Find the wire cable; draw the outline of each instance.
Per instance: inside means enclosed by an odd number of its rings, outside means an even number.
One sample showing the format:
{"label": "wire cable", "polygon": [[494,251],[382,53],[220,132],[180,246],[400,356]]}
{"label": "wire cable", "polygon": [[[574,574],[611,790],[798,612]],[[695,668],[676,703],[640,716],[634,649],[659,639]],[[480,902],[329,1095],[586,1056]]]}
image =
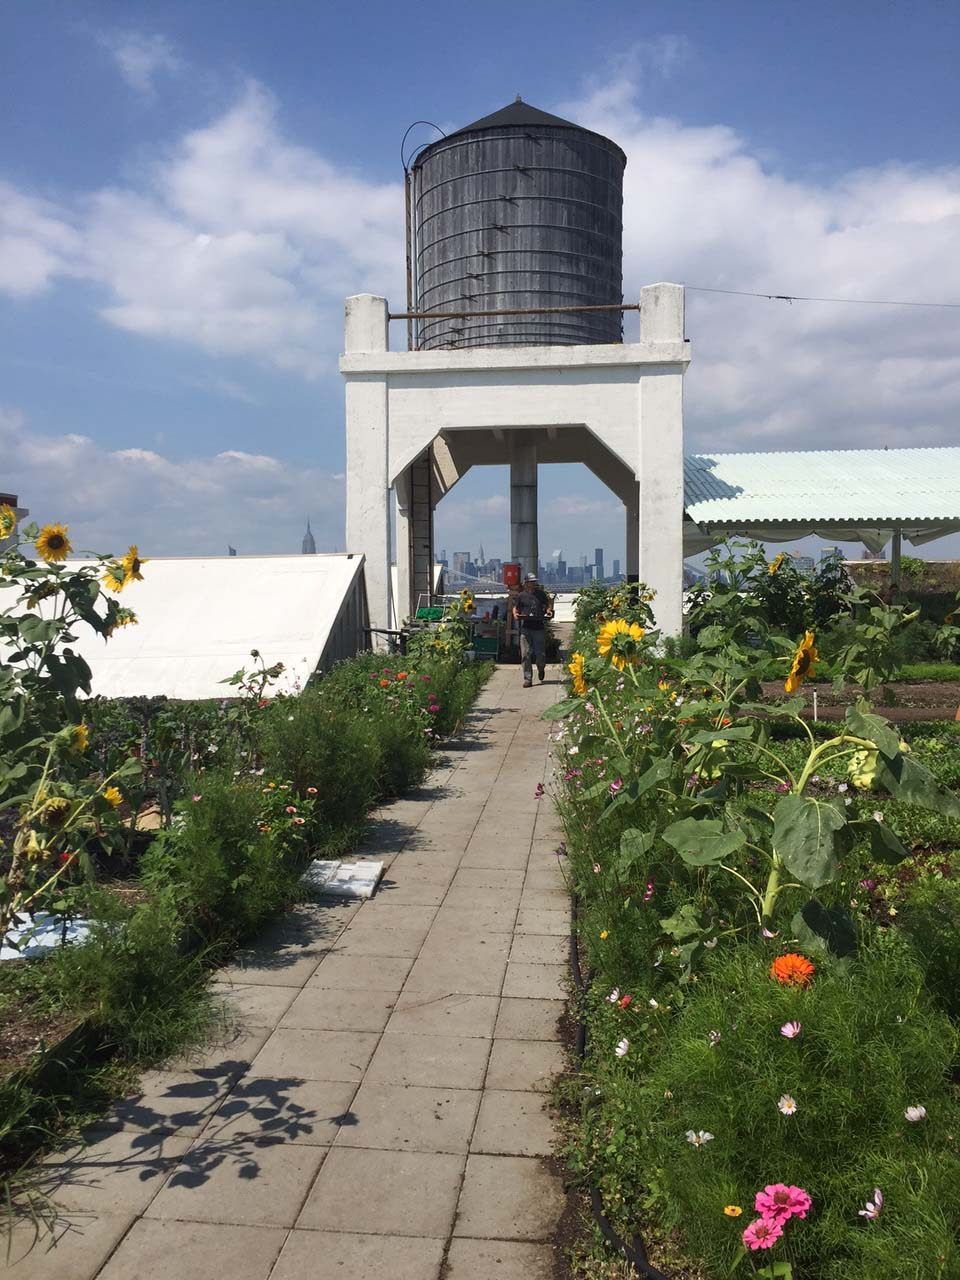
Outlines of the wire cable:
{"label": "wire cable", "polygon": [[711,287],[684,285],[685,288],[693,292],[702,292],[789,302],[805,302],[908,307],[952,309],[960,309],[960,302],[909,301],[901,300],[825,297],[768,293]]}

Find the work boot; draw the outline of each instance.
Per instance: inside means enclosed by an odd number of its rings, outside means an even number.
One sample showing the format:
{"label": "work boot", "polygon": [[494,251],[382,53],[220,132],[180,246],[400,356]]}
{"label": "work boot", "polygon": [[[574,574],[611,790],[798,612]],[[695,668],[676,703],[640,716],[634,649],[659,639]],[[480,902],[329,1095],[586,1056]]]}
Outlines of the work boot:
{"label": "work boot", "polygon": [[538,671],[539,681],[542,683],[545,679],[545,668],[539,668]]}
{"label": "work boot", "polygon": [[523,683],[523,688],[532,688],[532,680],[525,680]]}

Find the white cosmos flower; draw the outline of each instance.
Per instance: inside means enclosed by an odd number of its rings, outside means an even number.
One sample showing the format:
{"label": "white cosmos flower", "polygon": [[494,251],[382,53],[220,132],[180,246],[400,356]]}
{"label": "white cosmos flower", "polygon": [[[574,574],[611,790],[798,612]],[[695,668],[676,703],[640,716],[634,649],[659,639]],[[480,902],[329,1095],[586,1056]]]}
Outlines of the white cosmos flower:
{"label": "white cosmos flower", "polygon": [[863,1216],[868,1219],[876,1219],[880,1214],[884,1203],[882,1193],[879,1188],[874,1188],[874,1197],[872,1201],[868,1200],[865,1207],[858,1211],[859,1216]]}
{"label": "white cosmos flower", "polygon": [[630,1044],[628,1039],[622,1038],[615,1047],[615,1052],[616,1056],[621,1058],[626,1055],[629,1050]]}
{"label": "white cosmos flower", "polygon": [[872,815],[873,819],[878,823],[883,821],[883,815],[882,811],[874,811]]}
{"label": "white cosmos flower", "polygon": [[714,949],[718,943],[718,939],[715,937],[705,941],[703,945],[707,949]]}
{"label": "white cosmos flower", "polygon": [[789,1094],[783,1094],[778,1101],[778,1109],[784,1116],[790,1116],[796,1113],[798,1105],[795,1099]]}
{"label": "white cosmos flower", "polygon": [[907,1107],[904,1113],[906,1119],[912,1123],[917,1123],[926,1118],[926,1111],[924,1106],[920,1105],[912,1105]]}
{"label": "white cosmos flower", "polygon": [[611,991],[606,1000],[611,1003],[615,1003],[619,1000],[620,996],[619,988],[615,987]]}
{"label": "white cosmos flower", "polygon": [[706,1143],[714,1139],[714,1135],[708,1131],[702,1130],[698,1131],[688,1130],[685,1135],[688,1142],[696,1148],[700,1148]]}

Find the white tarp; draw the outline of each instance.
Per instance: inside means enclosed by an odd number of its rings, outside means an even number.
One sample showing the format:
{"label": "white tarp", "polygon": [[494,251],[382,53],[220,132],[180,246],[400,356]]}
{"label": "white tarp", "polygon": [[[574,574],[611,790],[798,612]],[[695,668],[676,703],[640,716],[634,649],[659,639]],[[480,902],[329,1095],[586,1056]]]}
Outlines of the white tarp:
{"label": "white tarp", "polygon": [[362,590],[362,556],[341,554],[149,559],[143,569],[144,581],[131,584],[118,599],[138,615],[138,625],[119,628],[107,642],[85,627],[79,627],[75,648],[91,666],[93,695],[116,697],[164,695],[181,699],[232,697],[232,687],[219,683],[241,667],[252,668],[251,649],[258,649],[268,666],[281,661],[286,669],[272,690],[291,693],[303,687],[321,662],[335,626],[352,593]]}

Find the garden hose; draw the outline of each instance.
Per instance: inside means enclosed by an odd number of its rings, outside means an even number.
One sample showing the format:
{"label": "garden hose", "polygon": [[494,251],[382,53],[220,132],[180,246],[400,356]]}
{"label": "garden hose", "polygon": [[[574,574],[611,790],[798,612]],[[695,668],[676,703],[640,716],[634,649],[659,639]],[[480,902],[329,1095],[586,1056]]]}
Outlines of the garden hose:
{"label": "garden hose", "polygon": [[[637,1275],[647,1280],[670,1280],[665,1274],[649,1264],[645,1246],[639,1234],[634,1234],[629,1244],[620,1237],[604,1213],[601,1192],[596,1186],[590,1186],[589,1191],[592,1215],[597,1226],[605,1241],[628,1262]],[[571,893],[571,928],[569,938],[569,950],[571,974],[578,998],[575,1047],[578,1059],[582,1061],[586,1053],[587,1029],[582,1014],[582,1000],[589,988],[589,980],[585,980],[580,963],[577,939],[578,900],[575,893]]]}

